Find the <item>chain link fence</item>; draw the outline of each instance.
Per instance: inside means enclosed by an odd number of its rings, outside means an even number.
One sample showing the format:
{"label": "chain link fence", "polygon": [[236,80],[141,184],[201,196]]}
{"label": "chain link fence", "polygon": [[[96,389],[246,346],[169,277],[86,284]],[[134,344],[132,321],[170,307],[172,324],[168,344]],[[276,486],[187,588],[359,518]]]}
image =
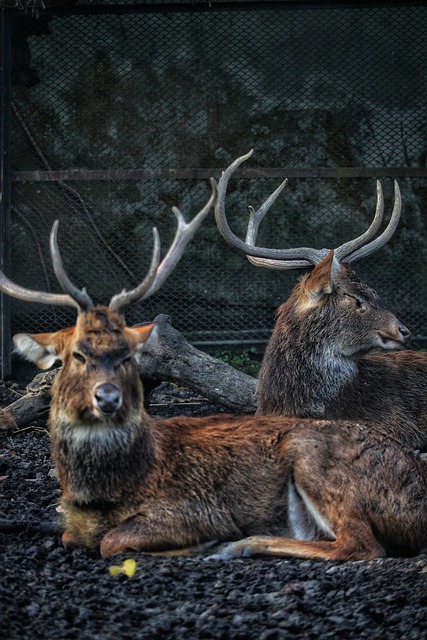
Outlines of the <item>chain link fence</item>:
{"label": "chain link fence", "polygon": [[[367,229],[375,211],[375,177],[383,178],[388,216],[393,206],[393,176],[399,180],[404,206],[398,231],[387,247],[355,267],[360,276],[373,286],[419,339],[427,336],[425,287],[427,256],[424,204],[427,193],[426,149],[427,91],[426,80],[427,8],[419,3],[397,3],[392,6],[265,2],[166,3],[162,2],[93,2],[82,0],[59,7],[52,1],[36,18],[12,9],[5,15],[11,26],[10,182],[11,277],[26,287],[57,291],[48,250],[48,237],[53,220],[60,219],[59,242],[65,265],[75,284],[86,287],[94,300],[106,303],[115,292],[135,285],[145,274],[151,254],[151,227],[157,225],[165,252],[174,235],[175,221],[170,208],[175,205],[190,219],[210,197],[209,176],[217,176],[232,160],[254,147],[254,155],[230,182],[227,203],[232,230],[244,238],[248,205],[257,206],[289,175],[289,185],[261,226],[259,242],[267,246],[336,246]],[[225,245],[210,214],[167,283],[155,297],[128,312],[129,323],[152,319],[158,313],[170,313],[175,326],[195,344],[261,344],[271,333],[275,310],[286,297],[299,274],[257,269]],[[73,313],[63,308],[48,308],[12,301],[10,331],[50,331],[73,322]]]}

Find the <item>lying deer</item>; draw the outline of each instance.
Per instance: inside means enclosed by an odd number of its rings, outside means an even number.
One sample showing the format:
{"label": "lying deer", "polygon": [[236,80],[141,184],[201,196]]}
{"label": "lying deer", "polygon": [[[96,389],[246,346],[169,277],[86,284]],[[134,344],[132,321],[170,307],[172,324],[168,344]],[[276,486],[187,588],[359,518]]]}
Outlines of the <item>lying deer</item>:
{"label": "lying deer", "polygon": [[47,294],[19,287],[2,275],[0,282],[3,291],[21,300],[75,306],[78,312],[76,326],[45,334],[19,334],[13,338],[17,351],[44,369],[60,359],[63,365],[54,381],[49,421],[53,460],[61,483],[64,526],[62,539],[65,546],[82,545],[92,549],[99,547],[103,557],[133,549],[151,552],[172,549],[187,555],[185,548],[213,540],[228,542],[216,555],[223,558],[254,554],[349,560],[370,559],[388,554],[415,555],[427,546],[427,461],[417,452],[405,447],[387,425],[260,416],[242,417],[221,415],[204,418],[151,419],[144,408],[144,390],[134,361],[144,357],[144,345],[156,330],[154,324],[127,328],[123,315],[128,306],[148,297],[158,288],[181,251],[168,251],[169,261],[159,263],[159,246],[157,232],[151,267],[144,281],[133,290],[113,296],[108,306],[94,306],[87,292],[74,286],[65,272],[57,245],[57,222],[51,233],[52,262],[64,294]]}
{"label": "lying deer", "polygon": [[413,351],[394,351],[406,346],[411,333],[381,302],[376,292],[360,281],[349,265],[377,250],[389,240],[398,224],[401,208],[400,190],[395,182],[395,203],[389,224],[383,233],[374,239],[382,221],[384,205],[381,184],[377,182],[377,206],[374,220],[366,233],[332,251],[301,248],[279,250],[255,246],[259,224],[286,184],[285,180],[257,211],[250,207],[250,219],[245,243],[234,235],[226,221],[225,200],[228,181],[240,164],[250,156],[251,152],[230,165],[219,180],[216,210],[217,224],[224,238],[235,248],[245,253],[254,265],[280,269],[292,269],[315,266],[294,288],[288,300],[278,309],[274,330],[263,359],[257,389],[259,397],[257,413],[331,419],[377,420],[398,426],[400,435],[409,446],[426,450],[427,444],[427,354]]}

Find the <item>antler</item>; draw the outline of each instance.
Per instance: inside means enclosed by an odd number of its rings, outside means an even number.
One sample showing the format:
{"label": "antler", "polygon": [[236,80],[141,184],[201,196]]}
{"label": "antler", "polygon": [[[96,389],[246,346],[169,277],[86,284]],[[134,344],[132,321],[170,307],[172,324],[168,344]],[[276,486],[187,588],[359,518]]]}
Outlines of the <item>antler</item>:
{"label": "antler", "polygon": [[[225,208],[225,197],[229,179],[240,165],[252,155],[253,149],[249,153],[236,159],[223,173],[218,183],[218,195],[215,212],[218,229],[226,241],[233,247],[246,254],[249,261],[257,266],[281,269],[291,269],[306,268],[319,263],[331,251],[327,249],[316,249],[304,247],[285,249],[276,249],[259,247],[255,246],[259,225],[270,208],[287,184],[287,179],[270,195],[256,212],[253,207],[249,207],[250,217],[245,242],[239,239],[231,230],[226,219]],[[398,183],[394,182],[395,194],[395,201],[392,214],[387,227],[381,235],[372,241],[382,222],[384,205],[381,183],[377,180],[377,204],[374,218],[368,230],[358,237],[341,245],[334,250],[336,256],[340,261],[353,262],[371,254],[385,244],[392,236],[399,221],[401,209],[401,198]]]}
{"label": "antler", "polygon": [[54,294],[46,292],[41,292],[36,290],[32,290],[19,286],[6,277],[3,272],[0,272],[0,290],[10,296],[14,298],[28,302],[37,302],[50,305],[54,305],[78,307],[78,305],[75,300],[71,299],[70,296],[62,294]]}
{"label": "antler", "polygon": [[[368,244],[362,243],[357,247],[351,249],[351,253],[347,254],[340,258],[342,262],[345,256],[346,262],[351,263],[372,254],[387,243],[393,235],[399,223],[402,206],[401,195],[400,189],[397,181],[394,179],[394,204],[391,216],[388,225],[382,234]],[[377,204],[381,198],[382,204],[383,202],[382,188],[380,183],[377,179]],[[371,226],[372,227],[375,221],[375,217]],[[346,247],[343,244],[341,248]],[[379,197],[378,193],[382,194]]]}
{"label": "antler", "polygon": [[[186,247],[207,215],[216,200],[217,192],[215,181],[211,180],[212,193],[208,201],[191,222],[187,223],[177,206],[172,208],[178,223],[174,241],[160,264],[160,241],[157,229],[153,227],[153,250],[151,262],[148,273],[140,284],[130,291],[124,291],[113,296],[110,302],[110,308],[117,312],[122,312],[132,304],[139,302],[151,296],[159,289],[170,274],[180,259]],[[27,289],[14,283],[0,271],[0,290],[10,296],[28,302],[37,302],[50,305],[71,306],[77,308],[79,312],[89,312],[93,307],[93,303],[85,288],[79,289],[73,284],[65,271],[58,247],[57,236],[59,221],[55,220],[50,235],[50,249],[53,266],[56,277],[64,292],[63,294],[56,294]]]}
{"label": "antler", "polygon": [[160,264],[155,259],[154,252],[149,274],[139,286],[129,292],[125,291],[114,296],[110,302],[110,308],[116,311],[122,312],[130,305],[151,297],[159,289],[175,267],[179,261],[187,245],[190,242],[216,200],[217,192],[215,180],[211,180],[212,193],[208,201],[191,222],[187,223],[182,213],[177,207],[173,207],[172,210],[177,220],[177,228],[173,242],[167,253]]}
{"label": "antler", "polygon": [[50,236],[50,245],[51,255],[55,273],[65,293],[63,294],[57,294],[28,289],[16,284],[10,280],[0,271],[0,290],[14,298],[28,302],[36,302],[49,305],[70,306],[77,308],[80,311],[86,311],[93,306],[92,302],[84,289],[80,290],[73,286],[65,272],[59,252],[57,242],[57,230],[59,222],[56,220],[53,225]]}

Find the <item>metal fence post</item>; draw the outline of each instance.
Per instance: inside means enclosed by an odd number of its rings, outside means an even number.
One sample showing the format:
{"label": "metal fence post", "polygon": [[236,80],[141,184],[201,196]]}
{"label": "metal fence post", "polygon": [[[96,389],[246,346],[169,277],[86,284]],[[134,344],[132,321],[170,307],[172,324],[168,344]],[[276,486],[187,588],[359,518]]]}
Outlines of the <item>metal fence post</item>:
{"label": "metal fence post", "polygon": [[[0,21],[0,159],[0,269],[6,274],[10,274],[10,158],[9,154],[10,130],[10,92],[11,82],[10,73],[11,69],[10,24],[10,11],[1,8]],[[0,341],[1,375],[3,380],[11,376],[11,349],[10,326],[10,301],[8,296],[0,293],[0,320],[1,324]]]}

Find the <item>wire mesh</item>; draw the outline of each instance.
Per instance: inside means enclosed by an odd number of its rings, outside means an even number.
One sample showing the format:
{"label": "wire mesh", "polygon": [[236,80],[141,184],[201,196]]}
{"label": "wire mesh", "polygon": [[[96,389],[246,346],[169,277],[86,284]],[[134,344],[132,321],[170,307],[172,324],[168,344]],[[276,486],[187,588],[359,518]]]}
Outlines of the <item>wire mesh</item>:
{"label": "wire mesh", "polygon": [[[81,1],[71,12],[42,12],[39,18],[14,17],[11,133],[14,179],[12,193],[12,277],[22,285],[57,291],[48,253],[48,235],[53,219],[60,219],[59,241],[66,266],[75,283],[87,287],[93,299],[105,303],[120,289],[132,286],[145,274],[151,251],[151,226],[157,225],[166,248],[174,234],[173,204],[191,218],[209,198],[208,181],[193,178],[194,169],[223,169],[236,157],[252,148],[256,150],[249,166],[296,169],[353,167],[370,168],[399,167],[413,168],[425,166],[427,13],[425,6],[332,6],[317,8],[275,3],[274,9],[248,3],[229,11],[225,2],[211,12],[207,3],[196,11],[154,11],[139,12],[131,5],[123,12],[79,14],[78,7],[89,3]],[[226,246],[218,234],[211,213],[179,265],[158,295],[128,313],[129,322],[146,320],[161,312],[171,314],[175,326],[196,342],[265,340],[271,331],[276,307],[286,298],[298,274],[256,269]],[[259,242],[268,246],[335,246],[366,229],[375,211],[374,179],[361,177],[329,179],[295,177],[262,225]],[[421,204],[427,192],[427,177],[401,179],[405,212],[398,231],[388,246],[356,268],[359,274],[382,294],[386,301],[418,336],[427,336],[424,290],[426,275],[425,215]],[[227,205],[233,230],[244,238],[248,204],[259,205],[277,186],[279,179],[237,177],[230,182]],[[12,330],[48,331],[73,321],[68,310],[36,307],[13,301]],[[44,181],[34,172],[73,168],[94,171],[139,169],[148,175],[142,179],[94,179]],[[392,207],[392,182],[384,182],[388,212]],[[177,170],[186,170],[185,178],[174,179]]]}

